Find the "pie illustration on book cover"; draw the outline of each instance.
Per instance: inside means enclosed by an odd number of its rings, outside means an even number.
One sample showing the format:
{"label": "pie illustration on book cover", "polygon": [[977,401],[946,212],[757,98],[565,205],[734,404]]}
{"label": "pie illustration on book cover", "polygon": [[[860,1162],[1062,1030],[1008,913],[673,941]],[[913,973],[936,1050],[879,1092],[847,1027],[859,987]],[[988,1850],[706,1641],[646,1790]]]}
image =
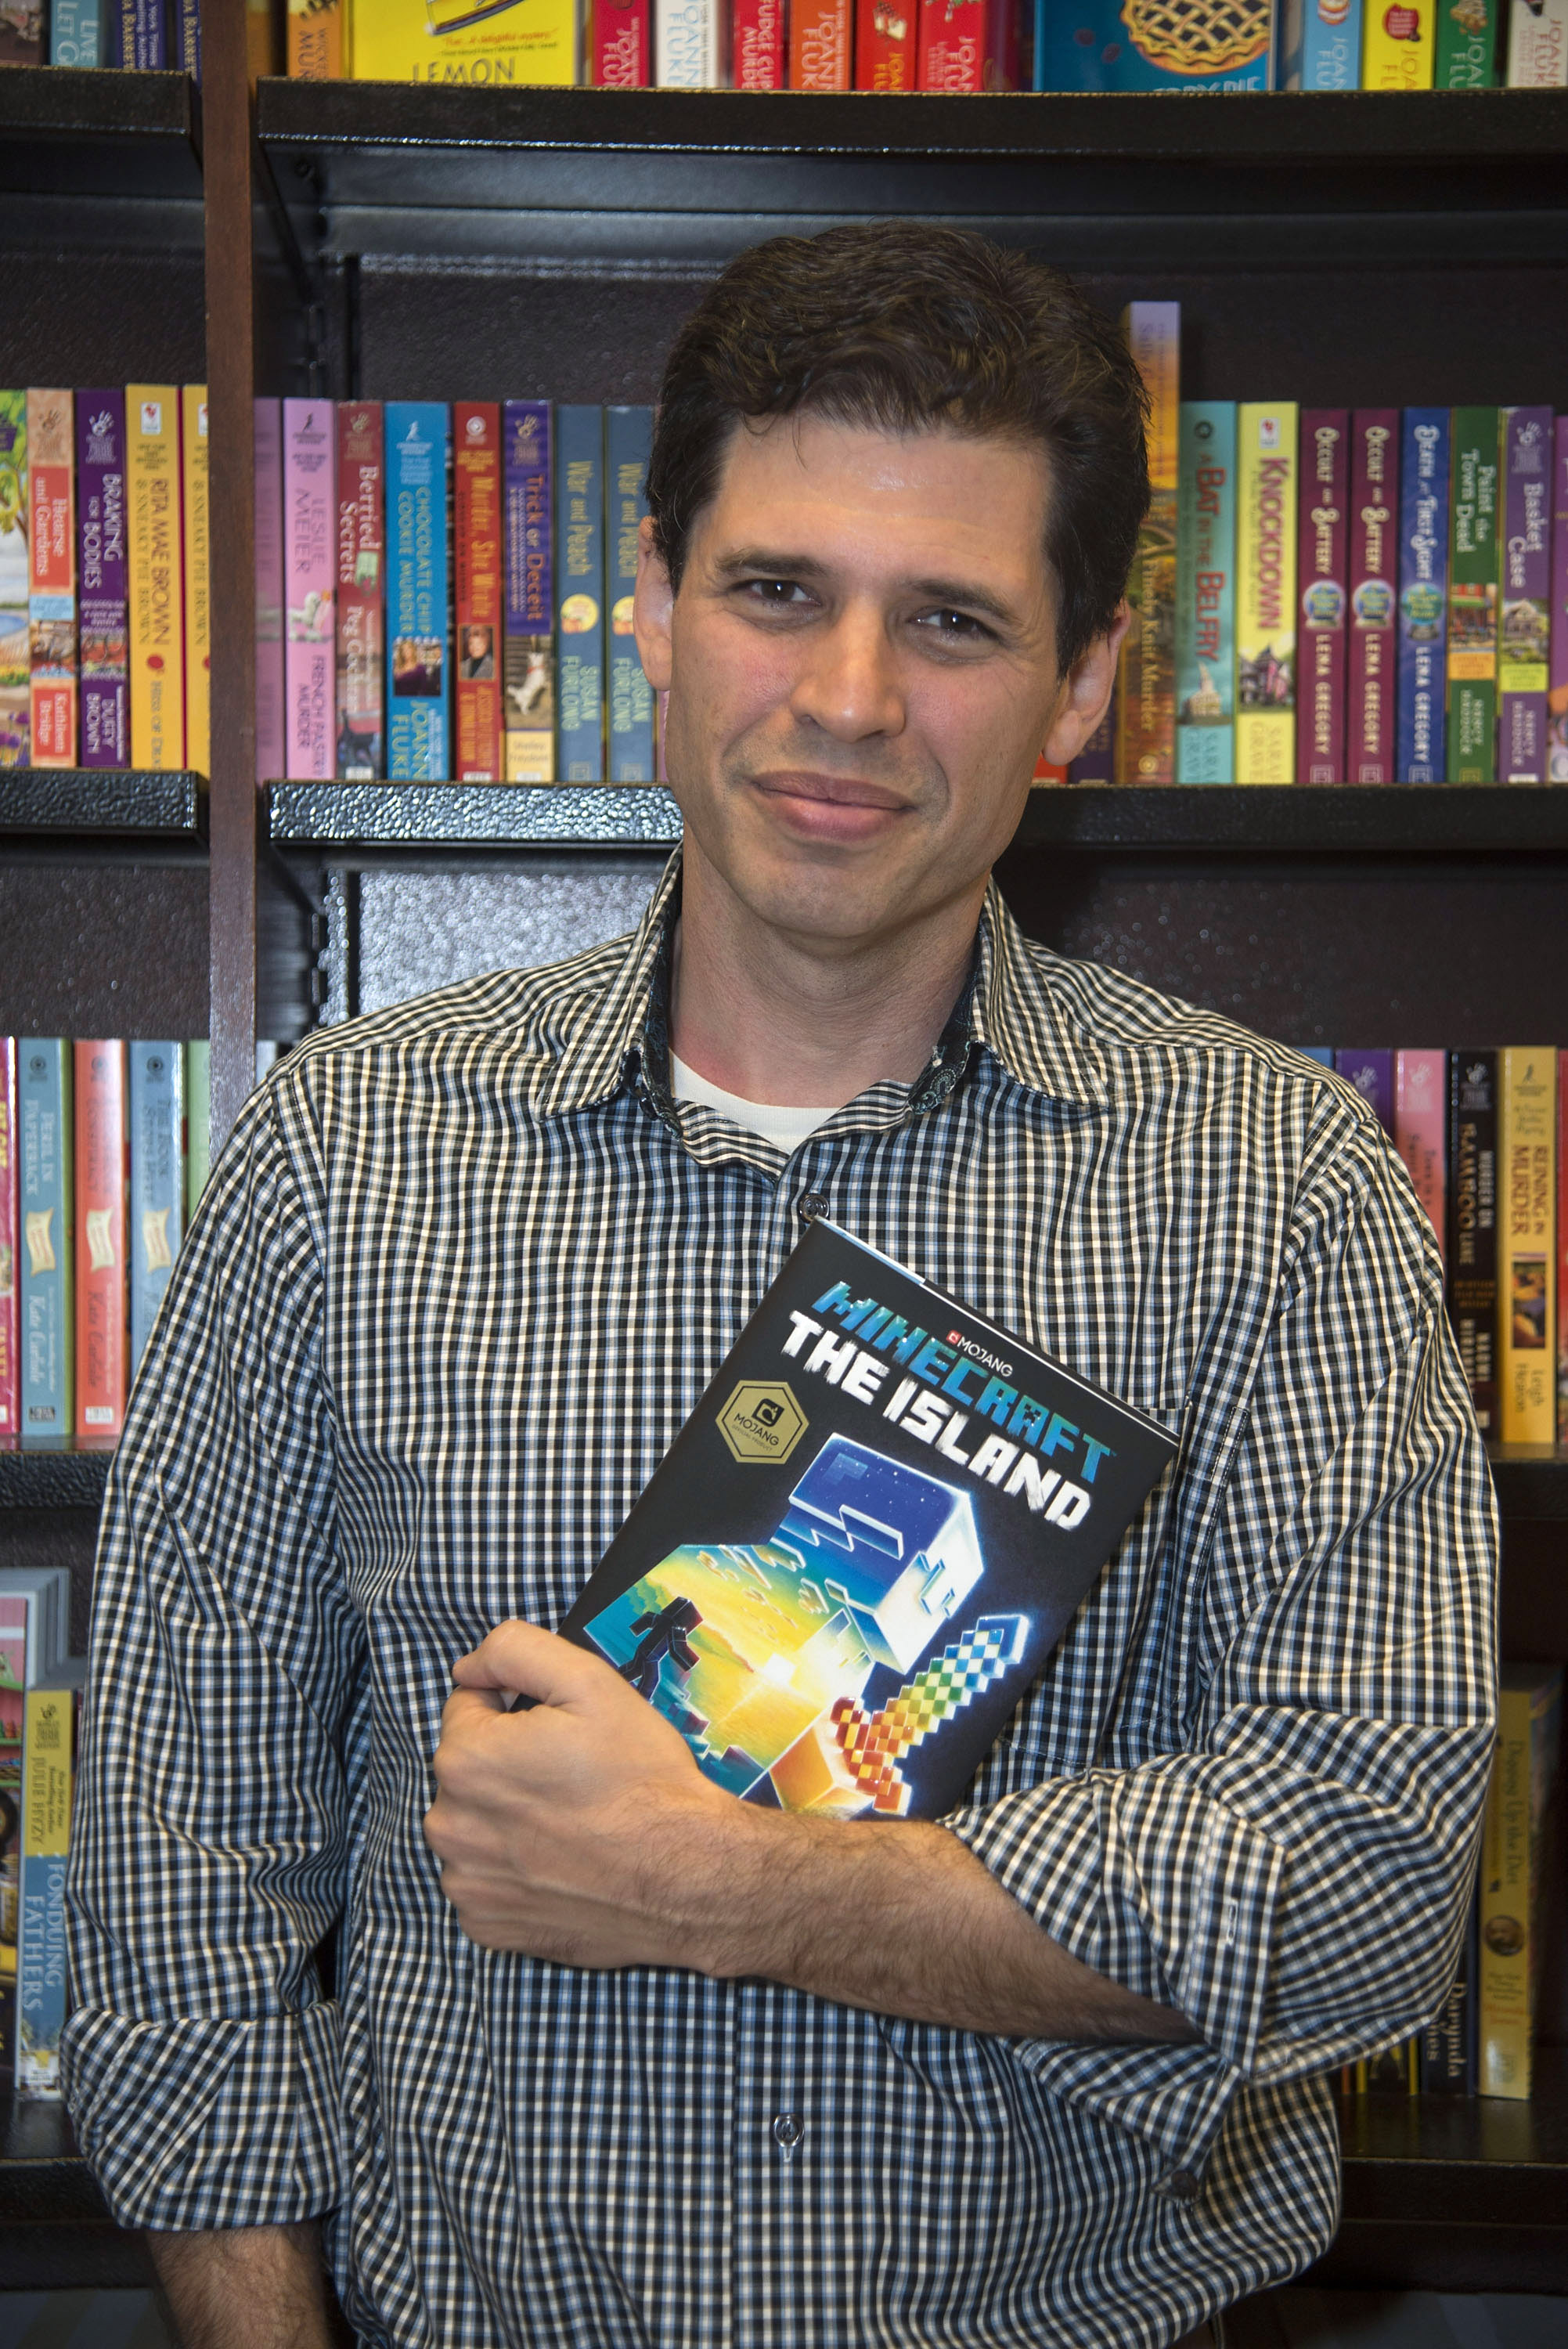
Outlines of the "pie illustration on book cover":
{"label": "pie illustration on book cover", "polygon": [[830,1225],[814,1223],[763,1299],[568,1616],[563,1632],[605,1658],[685,1735],[704,1774],[738,1797],[836,1816],[937,1816],[956,1801],[1176,1451],[1176,1438],[1156,1421],[1094,1388]]}

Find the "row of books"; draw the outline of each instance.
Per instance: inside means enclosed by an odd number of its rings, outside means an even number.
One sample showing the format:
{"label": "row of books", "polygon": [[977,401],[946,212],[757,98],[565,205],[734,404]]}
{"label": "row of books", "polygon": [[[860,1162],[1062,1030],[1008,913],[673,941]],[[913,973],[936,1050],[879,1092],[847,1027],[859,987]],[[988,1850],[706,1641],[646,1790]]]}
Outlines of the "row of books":
{"label": "row of books", "polygon": [[209,769],[210,656],[208,442],[205,386],[135,385],[76,391],[58,388],[0,391],[0,767]]}
{"label": "row of books", "polygon": [[64,1899],[80,1704],[87,1660],[69,1656],[70,1577],[67,1569],[37,1568],[0,1570],[0,2079],[24,2099],[58,2099],[58,2040],[68,2005]]}
{"label": "row of books", "polygon": [[121,1433],[129,1382],[151,1330],[189,1220],[209,1172],[209,1054],[206,1041],[0,1038],[0,1450],[111,1449]]}
{"label": "row of books", "polygon": [[632,603],[653,413],[648,408],[549,404],[285,400],[256,403],[257,778],[651,782],[655,777],[655,706],[632,634]]}
{"label": "row of books", "polygon": [[1542,406],[1323,409],[1292,403],[1180,399],[1180,305],[1138,302],[1124,321],[1150,398],[1151,510],[1140,541],[1130,591],[1135,616],[1123,649],[1115,709],[1070,771],[1070,781],[1132,784],[1542,783],[1568,781],[1568,419]]}
{"label": "row of books", "polygon": [[0,64],[147,70],[183,69],[200,81],[201,66],[200,0],[5,0],[0,6]]}

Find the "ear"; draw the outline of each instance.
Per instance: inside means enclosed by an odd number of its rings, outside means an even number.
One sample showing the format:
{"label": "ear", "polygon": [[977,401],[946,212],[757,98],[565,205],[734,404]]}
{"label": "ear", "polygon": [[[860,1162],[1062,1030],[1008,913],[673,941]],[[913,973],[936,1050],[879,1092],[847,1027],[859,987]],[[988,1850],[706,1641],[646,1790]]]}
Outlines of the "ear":
{"label": "ear", "polygon": [[1123,599],[1109,631],[1091,642],[1063,683],[1053,720],[1044,746],[1045,757],[1055,765],[1067,766],[1077,757],[1103,718],[1114,688],[1119,655],[1132,617],[1129,605]]}
{"label": "ear", "polygon": [[637,574],[634,600],[634,629],[644,670],[655,692],[668,691],[671,675],[674,594],[665,564],[656,547],[652,520],[645,515],[639,528]]}

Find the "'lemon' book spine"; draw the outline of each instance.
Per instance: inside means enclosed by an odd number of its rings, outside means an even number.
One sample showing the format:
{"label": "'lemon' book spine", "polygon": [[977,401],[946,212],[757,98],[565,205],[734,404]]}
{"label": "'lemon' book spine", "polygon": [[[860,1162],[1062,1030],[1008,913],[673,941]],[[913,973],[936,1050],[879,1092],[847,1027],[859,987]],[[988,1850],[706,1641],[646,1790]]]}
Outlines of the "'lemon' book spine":
{"label": "'lemon' book spine", "polygon": [[127,387],[126,446],[129,519],[129,540],[130,732],[131,766],[141,769],[180,769],[184,763],[184,681],[181,572],[183,534],[178,388],[171,385],[134,384]]}
{"label": "'lemon' book spine", "polygon": [[1499,1209],[1501,1230],[1499,1280],[1499,1376],[1502,1442],[1552,1444],[1555,1439],[1554,1227],[1555,1190],[1555,1050],[1510,1046],[1500,1056]]}
{"label": "'lemon' book spine", "polygon": [[1237,441],[1238,476],[1235,771],[1238,784],[1290,784],[1295,780],[1295,682],[1296,485],[1298,413],[1296,403],[1243,403],[1238,409]]}

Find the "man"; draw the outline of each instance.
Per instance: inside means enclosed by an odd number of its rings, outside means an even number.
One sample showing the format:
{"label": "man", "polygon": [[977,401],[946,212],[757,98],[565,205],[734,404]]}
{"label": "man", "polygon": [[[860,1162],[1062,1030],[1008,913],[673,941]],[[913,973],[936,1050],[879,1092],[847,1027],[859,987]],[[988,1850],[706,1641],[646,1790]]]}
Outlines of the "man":
{"label": "man", "polygon": [[[114,1468],[99,1578],[90,1754],[73,1880],[78,1995],[66,2056],[77,2130],[119,2217],[148,2228],[189,2344],[320,2342],[316,2220],[354,2324],[371,2342],[793,2349],[1038,2341],[1155,2349],[1313,2257],[1334,2230],[1338,2168],[1326,2071],[1413,2030],[1438,2003],[1457,1947],[1490,1744],[1491,1518],[1486,1468],[1442,1314],[1439,1263],[1401,1169],[1349,1091],[1283,1048],[1023,941],[987,880],[1021,813],[1037,753],[1070,760],[1107,705],[1145,482],[1140,388],[1116,337],[1057,280],[967,235],[887,224],[765,244],[727,271],[676,344],[657,421],[635,617],[686,838],[636,936],[542,973],[499,974],[313,1040],[275,1071],[232,1135],[174,1281]],[[1181,1432],[1182,1451],[951,1819],[859,1826],[768,1813],[725,1796],[635,1689],[552,1632],[809,1217],[822,1213]],[[315,1954],[335,1934],[335,2002]]]}

